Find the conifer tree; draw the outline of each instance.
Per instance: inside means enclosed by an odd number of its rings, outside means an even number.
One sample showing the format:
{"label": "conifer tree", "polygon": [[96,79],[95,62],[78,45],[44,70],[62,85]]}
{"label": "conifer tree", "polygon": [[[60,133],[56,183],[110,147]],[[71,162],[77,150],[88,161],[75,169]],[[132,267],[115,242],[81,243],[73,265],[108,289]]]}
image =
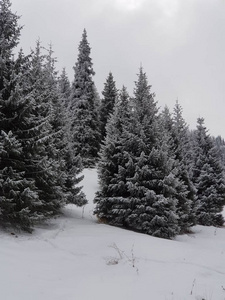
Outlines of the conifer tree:
{"label": "conifer tree", "polygon": [[122,135],[126,128],[130,125],[131,107],[129,102],[129,96],[125,87],[123,87],[115,104],[113,114],[110,115],[109,120],[106,126],[106,136],[101,147],[100,154],[100,159],[98,165],[98,170],[100,189],[96,194],[94,202],[96,203],[95,214],[101,219],[106,221],[111,224],[123,226],[127,215],[129,215],[129,209],[127,208],[125,203],[129,202],[128,193],[126,185],[126,172],[123,171],[126,167],[126,163],[124,155],[124,145],[122,141]]}
{"label": "conifer tree", "polygon": [[224,170],[220,160],[218,150],[213,143],[213,142],[204,125],[204,118],[198,118],[197,123],[197,129],[195,132],[195,162],[193,170],[193,177],[195,186],[196,186],[199,205],[197,212],[198,223],[202,225],[213,226],[219,226],[223,225],[224,221],[223,217],[221,213],[225,204],[225,183]]}
{"label": "conifer tree", "polygon": [[[24,154],[20,134],[20,130],[24,125],[26,118],[24,118],[24,113],[27,109],[27,103],[23,96],[24,80],[24,76],[28,68],[28,58],[23,56],[22,50],[20,52],[18,58],[9,64],[8,75],[8,79],[4,78],[4,89],[2,89],[8,93],[3,93],[4,97],[1,100],[1,114],[2,118],[0,122],[1,131],[0,138],[0,211],[1,209],[0,220],[3,226],[10,225],[29,231],[34,222],[39,219],[36,209],[40,204],[36,186],[34,180],[31,178],[25,178],[25,167]],[[8,95],[8,99],[4,96]]]}
{"label": "conifer tree", "polygon": [[[69,80],[64,67],[58,81],[59,104],[58,105],[62,114],[60,118],[61,120],[61,129],[63,132],[63,139],[62,143],[63,145],[62,150],[65,156],[64,156],[66,167],[69,177],[66,181],[66,185],[69,189],[69,186],[73,186],[73,179],[75,178],[75,174],[79,173],[82,169],[82,165],[81,160],[78,155],[76,157],[73,147],[71,126],[72,122],[72,112],[70,108],[70,102],[71,88]],[[77,171],[76,169],[77,166]]]}
{"label": "conifer tree", "polygon": [[221,162],[225,170],[225,143],[224,139],[220,136],[215,137],[217,138],[213,138],[213,140],[219,152],[219,155],[221,159]]}
{"label": "conifer tree", "polygon": [[[134,176],[130,178],[128,185],[130,189],[131,196],[134,200],[132,213],[128,219],[129,226],[133,228],[154,236],[167,238],[171,238],[180,231],[178,224],[178,217],[176,213],[176,207],[177,203],[176,196],[176,190],[179,182],[176,177],[174,161],[170,156],[168,144],[168,136],[165,132],[161,132],[159,124],[157,104],[154,99],[155,95],[151,91],[151,87],[148,83],[147,77],[142,68],[138,75],[138,79],[135,83],[134,97],[133,101],[134,117],[139,124],[136,128],[140,128],[138,135],[139,139],[138,146],[138,151],[133,152],[135,171]],[[135,153],[139,154],[135,157]]]}
{"label": "conifer tree", "polygon": [[63,68],[63,69],[58,80],[58,89],[62,100],[65,107],[69,109],[70,103],[71,87],[70,82],[67,75],[65,68]]}
{"label": "conifer tree", "polygon": [[[116,139],[112,137],[115,124],[109,132],[112,122],[112,118],[118,116],[114,113],[107,126],[107,133],[103,150],[104,166],[116,167],[109,169],[110,168],[101,167],[100,177],[104,184],[101,191],[97,195],[96,200],[97,204],[96,208],[96,212],[99,217],[104,219],[111,224],[128,228],[159,237],[170,238],[178,233],[179,229],[176,212],[176,200],[175,196],[176,188],[179,183],[175,176],[174,165],[174,161],[168,155],[167,143],[159,132],[156,102],[154,100],[154,95],[150,90],[151,86],[148,85],[147,77],[141,68],[138,76],[138,80],[135,84],[135,96],[132,102],[132,108],[130,111],[129,121],[122,124],[122,129],[119,133],[116,140],[118,144],[117,151],[110,152],[114,148],[110,143]],[[106,193],[102,194],[103,188],[106,188]],[[107,177],[110,181],[103,181]],[[115,163],[111,163],[114,157]]]}
{"label": "conifer tree", "polygon": [[54,95],[49,76],[49,71],[45,64],[46,57],[41,52],[41,46],[39,41],[38,41],[35,49],[31,55],[29,70],[24,76],[24,81],[25,87],[23,88],[24,98],[26,101],[27,109],[24,113],[24,117],[25,121],[23,127],[19,129],[17,134],[20,138],[24,153],[25,169],[25,178],[31,178],[35,180],[35,184],[38,190],[39,199],[40,201],[38,209],[40,219],[50,216],[53,214],[58,213],[59,209],[65,204],[61,184],[59,181],[59,163],[55,158],[57,150],[54,143],[54,137],[52,125],[53,99]]}
{"label": "conifer tree", "polygon": [[92,61],[90,54],[91,49],[88,42],[86,30],[83,30],[82,39],[79,45],[79,49],[78,58],[74,68],[75,73],[72,85],[71,101],[72,119],[72,130],[75,154],[80,154],[83,162],[84,166],[93,166],[97,161],[100,144],[100,137],[99,120],[98,111],[96,105],[96,93],[93,79],[94,73]]}
{"label": "conifer tree", "polygon": [[20,17],[11,11],[11,4],[10,0],[0,0],[0,37],[1,35],[0,44],[0,90],[2,94],[4,87],[4,82],[5,78],[8,78],[9,74],[8,74],[10,66],[13,62],[13,49],[18,45],[19,41],[20,34],[22,27],[18,25],[18,21]]}
{"label": "conifer tree", "polygon": [[[73,165],[74,175],[68,175],[63,156],[62,145],[63,135],[62,122],[65,122],[62,111],[59,106],[59,95],[56,88],[54,61],[51,48],[47,56],[41,55],[41,47],[39,42],[30,56],[24,56],[22,49],[14,60],[13,50],[18,44],[21,27],[17,25],[18,17],[10,11],[11,1],[3,0],[0,4],[0,29],[1,33],[0,46],[0,170],[0,221],[2,225],[12,225],[30,231],[34,223],[44,219],[58,212],[68,199],[66,192],[73,194],[69,201],[81,205],[87,202],[74,183],[79,182],[75,171],[81,167]],[[65,188],[69,178],[70,186]]]}
{"label": "conifer tree", "polygon": [[52,113],[50,122],[53,133],[53,138],[51,146],[51,156],[57,163],[57,170],[56,174],[58,178],[58,184],[62,191],[66,203],[72,203],[81,206],[87,202],[84,195],[81,191],[81,187],[75,186],[81,181],[83,177],[79,177],[77,176],[82,170],[81,160],[79,156],[76,157],[71,148],[71,132],[69,126],[71,122],[68,118],[67,111],[64,100],[68,91],[68,82],[66,78],[65,72],[63,72],[63,79],[65,83],[64,88],[61,84],[62,91],[59,91],[57,85],[57,73],[55,70],[55,62],[56,60],[53,56],[52,46],[50,46],[46,58],[46,62],[44,66],[44,70],[46,77],[46,88],[48,89],[50,98],[52,103]]}
{"label": "conifer tree", "polygon": [[[6,103],[10,96],[10,82],[12,75],[14,64],[13,50],[17,46],[19,42],[20,32],[22,27],[18,25],[19,17],[11,11],[11,2],[8,0],[1,0],[0,3],[0,63],[0,109],[1,107],[0,116],[2,121],[4,120],[4,115],[7,109],[6,107]],[[2,127],[0,129],[4,128],[2,122]]]}
{"label": "conifer tree", "polygon": [[[161,113],[160,114],[160,123],[162,127],[167,132],[170,136],[171,141],[172,143],[172,135],[173,121],[172,116],[168,107],[169,106],[165,106]],[[173,147],[173,145],[170,146]]]}
{"label": "conifer tree", "polygon": [[18,45],[21,27],[18,24],[19,17],[11,11],[11,3],[7,0],[2,0],[0,3],[0,95],[0,212],[0,220],[2,225],[6,225],[10,224],[21,228],[25,230],[29,230],[34,221],[38,218],[35,207],[39,206],[39,199],[36,187],[33,178],[25,178],[25,165],[23,149],[19,132],[26,122],[26,118],[24,118],[24,114],[27,110],[27,103],[23,96],[23,91],[26,87],[24,76],[29,68],[28,57],[25,58],[21,50],[17,59],[14,59],[13,50]]}
{"label": "conifer tree", "polygon": [[102,93],[104,97],[103,98],[101,101],[100,108],[100,118],[101,130],[102,138],[104,138],[106,134],[106,124],[110,114],[114,111],[113,110],[117,96],[118,90],[117,92],[116,86],[112,73],[110,72],[108,76],[104,85],[104,89]]}
{"label": "conifer tree", "polygon": [[148,151],[150,152],[156,142],[157,138],[157,128],[158,120],[157,114],[158,112],[157,103],[154,98],[155,94],[151,92],[151,85],[148,84],[147,76],[142,67],[141,67],[138,75],[138,79],[135,83],[133,103],[132,102],[135,117],[137,121],[141,124],[143,132],[145,136],[145,143],[148,144]]}
{"label": "conifer tree", "polygon": [[35,210],[35,206],[39,204],[39,197],[33,180],[24,178],[24,164],[21,159],[22,153],[22,148],[20,143],[10,131],[6,134],[2,129],[0,136],[0,211],[0,221],[2,226],[12,225],[23,230],[30,231],[33,224],[38,218],[38,215]]}
{"label": "conifer tree", "polygon": [[178,190],[177,196],[178,202],[178,208],[177,212],[179,216],[179,223],[182,233],[188,231],[190,227],[196,223],[195,209],[196,211],[196,190],[192,181],[191,176],[191,161],[190,142],[188,132],[188,127],[182,115],[182,108],[177,100],[173,112],[173,124],[171,133],[173,142],[173,149],[174,157],[177,163],[176,167],[177,169],[177,175],[180,180],[183,184],[181,190]]}

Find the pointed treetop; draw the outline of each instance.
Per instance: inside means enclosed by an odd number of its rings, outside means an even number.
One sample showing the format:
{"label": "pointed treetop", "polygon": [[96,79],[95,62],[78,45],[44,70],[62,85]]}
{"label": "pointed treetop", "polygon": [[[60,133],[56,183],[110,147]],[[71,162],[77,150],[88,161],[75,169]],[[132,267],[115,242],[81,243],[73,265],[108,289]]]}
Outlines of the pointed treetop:
{"label": "pointed treetop", "polygon": [[11,53],[12,49],[13,49],[17,46],[19,42],[20,32],[22,28],[23,27],[18,25],[18,20],[21,18],[12,12],[11,9],[11,2],[8,0],[1,0],[0,3],[0,53],[0,57],[4,57],[8,54],[10,57]]}
{"label": "pointed treetop", "polygon": [[141,66],[139,73],[138,75],[137,73],[138,79],[135,83],[134,93],[133,104],[135,108],[135,111],[138,117],[140,122],[142,123],[144,119],[148,118],[150,122],[154,119],[158,111],[157,104],[158,103],[154,100],[155,94],[151,92],[151,85],[148,84],[148,81],[146,73],[144,72],[142,67]]}
{"label": "pointed treetop", "polygon": [[183,133],[181,132],[187,131],[188,127],[187,123],[186,122],[183,117],[182,112],[183,114],[183,110],[181,106],[178,101],[177,99],[173,110],[173,118],[174,126],[176,130],[177,131]]}
{"label": "pointed treetop", "polygon": [[87,33],[86,28],[84,28],[83,33],[82,37],[83,36],[85,38],[87,38]]}
{"label": "pointed treetop", "polygon": [[[116,86],[112,72],[110,71],[105,83],[104,84],[104,91],[103,89],[102,93],[105,98],[114,97],[116,98],[117,91]],[[108,99],[105,100],[108,101]]]}
{"label": "pointed treetop", "polygon": [[143,67],[141,66],[137,75],[138,76],[138,80],[136,81],[135,82],[134,94],[136,98],[150,97],[152,98],[156,96],[155,95],[154,93],[150,93],[151,87],[152,86],[148,84],[148,79],[146,74],[143,70]]}
{"label": "pointed treetop", "polygon": [[91,48],[87,39],[87,33],[86,29],[84,29],[81,40],[78,47],[78,58],[74,68],[75,73],[75,77],[82,72],[87,72],[88,75],[91,76],[95,75],[95,73],[93,69],[93,65],[92,60],[90,56],[91,50]]}
{"label": "pointed treetop", "polygon": [[161,122],[164,128],[169,132],[171,132],[173,126],[173,122],[171,114],[169,109],[167,105],[166,105],[162,111],[160,117],[161,115]]}
{"label": "pointed treetop", "polygon": [[203,127],[204,123],[204,118],[200,117],[197,119],[197,122],[198,126]]}
{"label": "pointed treetop", "polygon": [[205,122],[204,118],[200,117],[197,119],[197,132],[199,132],[199,134],[205,136],[210,136],[206,134],[209,132],[207,131],[209,130],[205,127],[207,126],[204,126]]}

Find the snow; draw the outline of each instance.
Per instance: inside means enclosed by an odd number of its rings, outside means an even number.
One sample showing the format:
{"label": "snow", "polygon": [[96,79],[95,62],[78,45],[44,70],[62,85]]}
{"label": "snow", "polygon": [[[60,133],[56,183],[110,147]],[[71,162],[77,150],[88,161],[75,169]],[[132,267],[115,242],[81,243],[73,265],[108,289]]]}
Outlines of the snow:
{"label": "snow", "polygon": [[63,300],[134,300],[138,299],[171,300],[225,300],[225,228],[195,226],[192,234],[179,236],[172,240],[165,240],[98,223],[96,219],[92,214],[94,194],[98,187],[96,171],[85,169],[84,173],[85,177],[82,183],[89,202],[84,208],[79,208],[69,205],[64,209],[62,216],[41,227],[36,228],[33,234],[23,234],[13,235],[8,231],[0,231],[1,244],[0,251],[0,289],[1,299],[8,300]]}

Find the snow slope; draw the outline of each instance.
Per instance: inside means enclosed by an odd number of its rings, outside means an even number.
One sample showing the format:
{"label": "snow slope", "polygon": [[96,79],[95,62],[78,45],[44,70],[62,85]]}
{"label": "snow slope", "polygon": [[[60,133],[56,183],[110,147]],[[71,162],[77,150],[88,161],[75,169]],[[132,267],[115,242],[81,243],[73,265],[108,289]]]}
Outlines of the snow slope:
{"label": "snow slope", "polygon": [[92,202],[97,186],[97,175],[95,170],[85,170],[83,184],[89,203],[84,209],[71,206],[67,206],[62,217],[52,220],[50,224],[37,228],[32,235],[27,234],[13,235],[9,232],[0,231],[1,244],[0,251],[0,299],[5,300],[99,300],[134,300],[138,299],[161,300],[225,300],[225,228],[220,228],[197,226],[193,229],[193,234],[180,236],[173,240],[164,240],[98,223],[96,219],[92,214],[93,208]]}

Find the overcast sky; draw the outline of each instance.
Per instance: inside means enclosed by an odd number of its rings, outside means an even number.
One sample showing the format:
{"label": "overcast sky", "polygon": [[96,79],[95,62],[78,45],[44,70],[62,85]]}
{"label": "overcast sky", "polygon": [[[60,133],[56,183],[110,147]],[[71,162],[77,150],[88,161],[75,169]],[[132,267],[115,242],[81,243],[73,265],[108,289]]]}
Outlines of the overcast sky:
{"label": "overcast sky", "polygon": [[203,117],[210,133],[215,136],[220,135],[225,138],[225,0],[12,0],[12,10],[21,16],[20,23],[23,27],[20,45],[27,54],[30,48],[34,48],[36,41],[39,37],[44,47],[52,43],[58,62],[57,68],[60,72],[64,66],[71,81],[74,75],[73,67],[77,59],[78,47],[84,27],[86,28],[90,45],[92,49],[91,56],[96,74],[94,78],[100,97],[106,78],[111,70],[119,90],[124,84],[132,96],[135,81],[141,64],[146,72],[159,106],[163,107],[167,104],[172,111],[177,98],[183,109],[183,115],[191,129],[196,127],[196,121],[198,117]]}

